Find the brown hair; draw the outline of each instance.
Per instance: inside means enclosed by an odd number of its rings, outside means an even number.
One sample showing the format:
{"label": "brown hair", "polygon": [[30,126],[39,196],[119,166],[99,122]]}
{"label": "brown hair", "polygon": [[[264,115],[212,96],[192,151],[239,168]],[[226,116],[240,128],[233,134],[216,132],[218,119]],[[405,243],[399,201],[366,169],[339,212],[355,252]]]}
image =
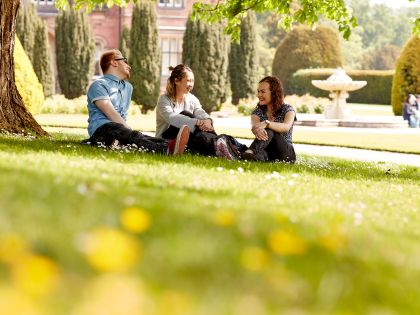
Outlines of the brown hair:
{"label": "brown hair", "polygon": [[169,69],[171,72],[171,74],[167,81],[166,92],[171,98],[175,98],[176,93],[176,89],[175,80],[181,80],[186,76],[187,72],[192,72],[191,68],[183,64],[179,64],[175,67],[170,66]]}
{"label": "brown hair", "polygon": [[[273,109],[273,116],[277,116],[280,109],[284,103],[284,97],[282,83],[280,79],[275,76],[268,76],[259,81],[259,83],[268,82],[269,86],[271,94],[271,98]],[[264,113],[265,114],[267,110],[267,106],[265,105],[257,105]]]}
{"label": "brown hair", "polygon": [[103,73],[107,73],[106,72],[109,68],[112,60],[113,60],[121,53],[120,51],[116,49],[112,49],[112,50],[105,51],[101,56],[100,61],[100,66]]}

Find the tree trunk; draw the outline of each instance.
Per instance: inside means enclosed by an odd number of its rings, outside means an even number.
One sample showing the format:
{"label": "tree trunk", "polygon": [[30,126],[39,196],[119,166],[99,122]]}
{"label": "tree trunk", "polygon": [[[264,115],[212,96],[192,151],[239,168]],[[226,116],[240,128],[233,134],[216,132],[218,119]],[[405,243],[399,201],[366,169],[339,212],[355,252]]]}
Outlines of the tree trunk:
{"label": "tree trunk", "polygon": [[39,136],[44,136],[48,135],[35,120],[25,107],[22,99],[16,87],[15,82],[13,54],[14,46],[14,41],[16,26],[16,15],[20,4],[20,0],[0,0],[0,11],[1,27],[0,31],[1,41],[0,52],[1,72],[0,81],[1,85],[0,106],[0,130],[16,133],[34,133]]}

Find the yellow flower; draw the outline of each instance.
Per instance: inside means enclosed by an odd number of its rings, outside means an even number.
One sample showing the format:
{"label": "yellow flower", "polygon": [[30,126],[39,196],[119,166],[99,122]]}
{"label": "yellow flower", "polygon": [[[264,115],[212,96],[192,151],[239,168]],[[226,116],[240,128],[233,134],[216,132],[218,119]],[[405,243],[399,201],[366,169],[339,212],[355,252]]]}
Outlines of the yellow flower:
{"label": "yellow flower", "polygon": [[233,212],[229,210],[219,210],[214,213],[213,218],[214,222],[218,225],[223,226],[231,226],[234,224],[235,220],[235,216]]}
{"label": "yellow flower", "polygon": [[277,230],[268,236],[268,244],[272,251],[278,254],[283,255],[295,255],[304,254],[307,249],[307,245],[305,241],[296,235],[292,233],[281,230]]}
{"label": "yellow flower", "polygon": [[35,295],[42,295],[47,294],[53,291],[57,283],[59,274],[57,265],[53,261],[46,257],[38,255],[29,255],[12,266],[12,270],[11,271],[14,284],[25,292]]}
{"label": "yellow flower", "polygon": [[321,246],[332,252],[336,252],[346,247],[347,243],[347,239],[343,232],[334,227],[333,227],[331,231],[327,234],[320,238],[319,242]]}
{"label": "yellow flower", "polygon": [[151,219],[150,215],[141,208],[133,207],[129,207],[124,210],[121,215],[120,219],[121,223],[125,229],[131,232],[136,233],[141,233],[145,231],[150,227],[151,223]]}
{"label": "yellow flower", "polygon": [[42,314],[32,300],[26,295],[24,293],[12,288],[8,287],[0,287],[0,314],[15,315],[37,315]]}
{"label": "yellow flower", "polygon": [[0,262],[8,264],[21,260],[23,256],[25,256],[29,251],[23,239],[18,235],[14,234],[11,234],[0,237]]}
{"label": "yellow flower", "polygon": [[147,304],[147,298],[144,293],[141,283],[132,277],[122,275],[108,274],[99,277],[90,282],[85,289],[85,298],[74,309],[71,315],[129,315],[150,314],[152,313]]}
{"label": "yellow flower", "polygon": [[243,267],[249,270],[254,271],[260,271],[267,265],[269,257],[267,252],[264,250],[258,247],[251,246],[244,249],[241,254],[241,263]]}
{"label": "yellow flower", "polygon": [[194,307],[194,303],[190,296],[185,294],[181,292],[173,291],[166,291],[161,294],[158,304],[157,314],[174,315],[182,314],[183,315],[190,315],[197,314],[197,310]]}
{"label": "yellow flower", "polygon": [[101,227],[92,231],[87,235],[84,246],[86,257],[91,266],[95,269],[102,272],[124,272],[129,271],[140,258],[142,251],[139,243],[133,237],[115,229],[105,227]]}

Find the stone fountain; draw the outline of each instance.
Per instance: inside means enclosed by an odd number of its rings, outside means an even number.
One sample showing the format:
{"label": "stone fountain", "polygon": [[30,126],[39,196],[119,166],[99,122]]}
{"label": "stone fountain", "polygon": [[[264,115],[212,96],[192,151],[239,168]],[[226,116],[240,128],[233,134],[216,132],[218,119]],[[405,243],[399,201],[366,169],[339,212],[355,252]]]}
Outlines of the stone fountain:
{"label": "stone fountain", "polygon": [[354,81],[347,75],[343,69],[337,68],[332,75],[325,80],[312,80],[312,84],[318,88],[332,92],[328,95],[332,98],[332,104],[325,109],[325,118],[330,119],[345,119],[351,117],[351,111],[346,108],[346,100],[349,96],[348,92],[357,90],[365,86],[368,83],[365,81]]}

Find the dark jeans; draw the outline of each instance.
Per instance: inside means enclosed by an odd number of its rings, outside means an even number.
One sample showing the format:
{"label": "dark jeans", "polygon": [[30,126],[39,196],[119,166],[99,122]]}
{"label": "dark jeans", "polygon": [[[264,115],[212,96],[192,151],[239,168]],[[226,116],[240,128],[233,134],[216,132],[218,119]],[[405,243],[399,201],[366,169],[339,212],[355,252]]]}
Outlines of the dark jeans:
{"label": "dark jeans", "polygon": [[146,151],[166,154],[168,146],[168,141],[164,139],[148,136],[141,133],[141,132],[132,130],[119,123],[109,122],[99,127],[94,133],[89,140],[93,146],[99,144],[97,143],[102,143],[107,146],[109,146],[116,140],[118,140],[120,144],[124,145],[133,144],[137,145],[138,148]]}
{"label": "dark jeans", "polygon": [[[197,127],[192,134],[191,132],[187,145],[189,151],[203,155],[210,156],[215,156],[216,152],[215,151],[215,145],[214,145],[217,135],[215,132],[210,132],[202,131]],[[177,127],[170,125],[168,129],[162,134],[162,138],[170,140],[176,138],[179,131]],[[187,111],[182,111],[180,114],[187,116],[191,118],[194,118],[193,114]]]}
{"label": "dark jeans", "polygon": [[273,161],[277,160],[287,162],[294,163],[296,159],[295,151],[294,150],[293,145],[289,144],[280,133],[275,132],[269,129],[266,129],[268,136],[268,140],[264,141],[256,139],[251,143],[250,149],[254,152],[254,156],[256,160],[261,161]]}

